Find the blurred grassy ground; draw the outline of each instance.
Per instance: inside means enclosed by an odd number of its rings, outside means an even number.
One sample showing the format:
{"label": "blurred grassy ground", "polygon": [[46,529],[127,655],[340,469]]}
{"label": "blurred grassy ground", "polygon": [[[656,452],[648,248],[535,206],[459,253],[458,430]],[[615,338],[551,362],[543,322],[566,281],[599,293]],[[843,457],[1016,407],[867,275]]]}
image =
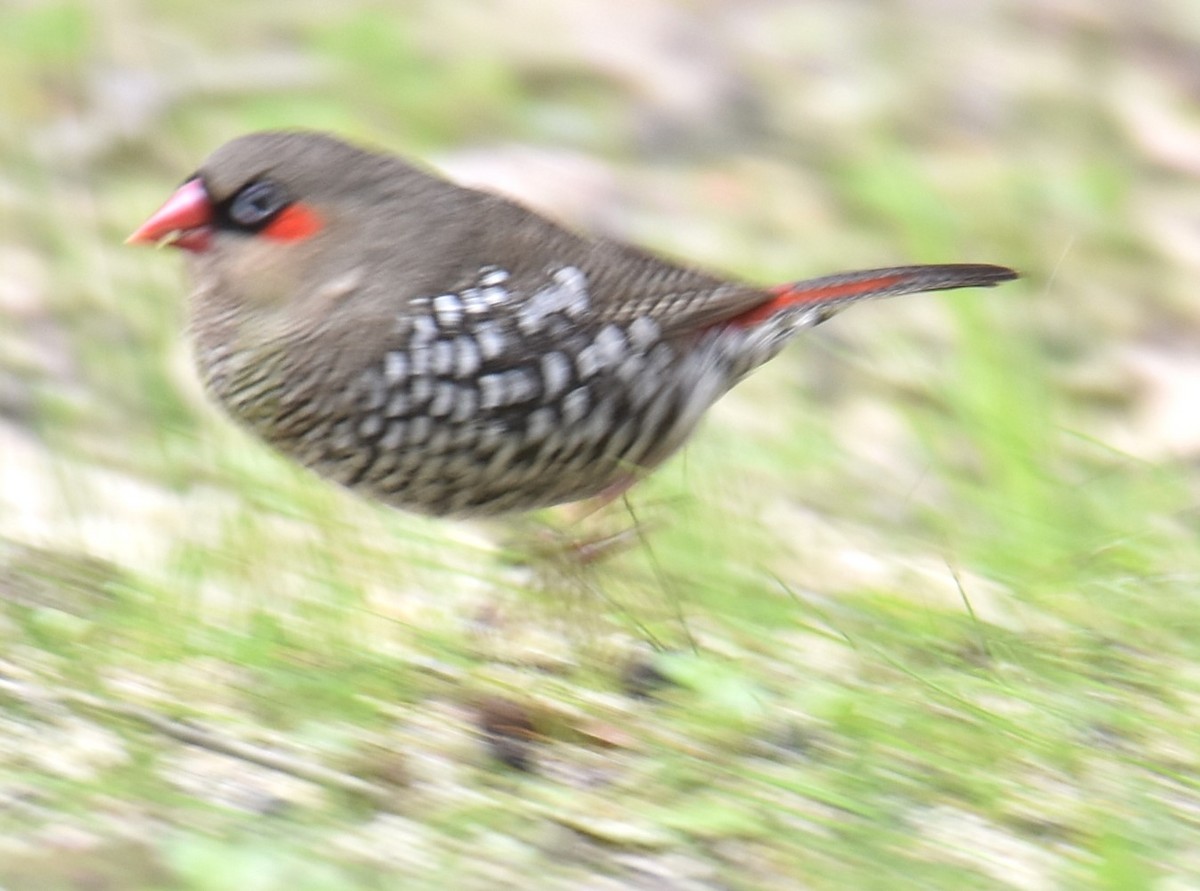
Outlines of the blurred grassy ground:
{"label": "blurred grassy ground", "polygon": [[[1200,8],[1189,0],[806,3],[662,0],[343,3],[8,2],[0,7],[0,823],[0,886],[16,889],[675,888],[1186,888],[1200,885],[1200,550],[1197,546],[1200,222]],[[766,282],[874,264],[970,260],[1011,263],[1028,276],[1015,287],[859,307],[820,329],[722,403],[690,449],[633,495],[647,540],[593,567],[530,552],[542,533],[527,523],[507,531],[513,552],[496,548],[497,530],[393,514],[352,499],[281,462],[217,416],[197,394],[182,337],[179,257],[122,248],[120,241],[212,147],[245,130],[279,125],[325,128],[423,158],[467,180],[496,184],[570,221]],[[527,706],[542,738],[529,776],[498,767],[481,744],[476,708],[500,695]],[[651,642],[669,652],[655,664],[677,683],[646,700],[628,696],[621,676]],[[255,743],[334,773],[266,769],[212,741]],[[594,536],[629,525],[620,507],[585,527]],[[180,741],[196,725],[215,735],[198,746]]]}

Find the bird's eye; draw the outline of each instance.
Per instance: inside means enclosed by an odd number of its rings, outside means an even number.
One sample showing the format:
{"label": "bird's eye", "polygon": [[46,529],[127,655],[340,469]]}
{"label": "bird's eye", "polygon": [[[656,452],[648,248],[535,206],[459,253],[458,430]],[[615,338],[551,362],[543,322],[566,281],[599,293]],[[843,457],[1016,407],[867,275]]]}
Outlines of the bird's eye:
{"label": "bird's eye", "polygon": [[258,180],[243,187],[233,198],[228,207],[228,216],[230,221],[237,226],[248,229],[256,229],[271,221],[289,202],[282,188],[270,180]]}

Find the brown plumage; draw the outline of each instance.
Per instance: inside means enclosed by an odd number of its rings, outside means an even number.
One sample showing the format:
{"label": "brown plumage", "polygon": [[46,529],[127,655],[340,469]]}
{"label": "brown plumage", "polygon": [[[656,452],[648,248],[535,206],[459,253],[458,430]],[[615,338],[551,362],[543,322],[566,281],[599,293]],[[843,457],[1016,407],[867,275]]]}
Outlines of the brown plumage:
{"label": "brown plumage", "polygon": [[325,476],[399,507],[437,514],[487,514],[535,508],[618,490],[675,452],[713,402],[804,328],[820,322],[846,303],[878,296],[996,284],[1017,277],[1007,268],[973,264],[904,267],[858,272],[763,288],[680,266],[614,240],[578,235],[506,199],[452,184],[390,155],[371,153],[317,133],[273,132],[247,135],[220,148],[129,241],[169,242],[188,250],[193,286],[188,312],[198,368],[209,390],[228,411],[274,446]]}

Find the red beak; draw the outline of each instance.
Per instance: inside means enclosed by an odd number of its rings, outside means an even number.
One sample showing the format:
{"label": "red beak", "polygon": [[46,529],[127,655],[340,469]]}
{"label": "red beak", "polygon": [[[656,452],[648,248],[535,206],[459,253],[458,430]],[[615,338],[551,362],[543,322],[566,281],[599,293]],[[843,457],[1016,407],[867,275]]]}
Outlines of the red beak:
{"label": "red beak", "polygon": [[161,245],[166,244],[192,251],[202,251],[208,246],[213,230],[213,205],[202,182],[198,179],[191,179],[185,183],[169,198],[167,202],[126,239],[126,244],[146,244]]}

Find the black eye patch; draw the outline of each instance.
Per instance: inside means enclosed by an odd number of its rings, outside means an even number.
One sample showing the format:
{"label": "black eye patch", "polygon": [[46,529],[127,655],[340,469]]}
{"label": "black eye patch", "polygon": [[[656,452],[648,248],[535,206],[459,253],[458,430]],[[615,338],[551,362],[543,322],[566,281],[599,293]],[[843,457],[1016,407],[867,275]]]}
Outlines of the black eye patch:
{"label": "black eye patch", "polygon": [[274,220],[283,210],[291,204],[291,200],[282,187],[268,179],[259,179],[245,185],[217,208],[218,218],[229,227],[250,232],[257,232]]}

